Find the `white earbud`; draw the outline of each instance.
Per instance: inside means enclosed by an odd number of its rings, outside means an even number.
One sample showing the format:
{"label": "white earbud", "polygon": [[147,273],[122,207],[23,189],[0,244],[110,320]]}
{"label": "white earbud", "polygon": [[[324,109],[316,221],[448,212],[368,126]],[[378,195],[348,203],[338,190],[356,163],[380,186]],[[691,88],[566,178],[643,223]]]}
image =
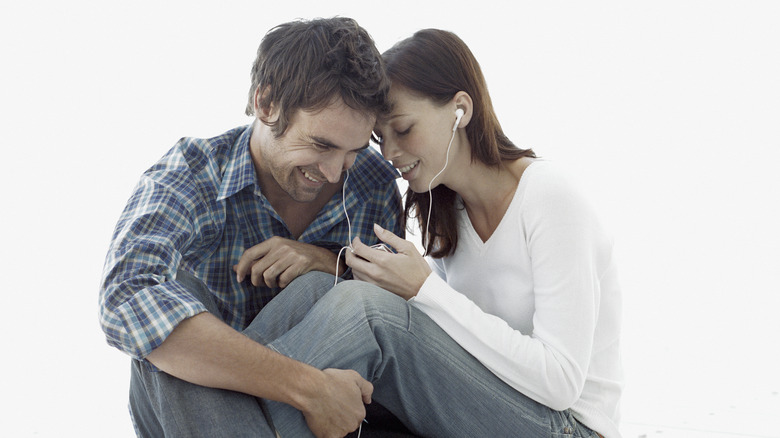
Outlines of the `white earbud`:
{"label": "white earbud", "polygon": [[452,129],[453,132],[457,129],[460,121],[464,114],[464,110],[460,108],[459,108],[455,110],[456,120]]}

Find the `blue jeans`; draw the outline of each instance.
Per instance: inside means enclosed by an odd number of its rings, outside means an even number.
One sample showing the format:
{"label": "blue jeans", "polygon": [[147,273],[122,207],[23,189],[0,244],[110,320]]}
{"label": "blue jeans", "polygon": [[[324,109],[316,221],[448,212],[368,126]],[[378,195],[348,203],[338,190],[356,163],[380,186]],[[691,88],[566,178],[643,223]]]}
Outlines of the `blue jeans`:
{"label": "blue jeans", "polygon": [[[457,344],[426,315],[397,296],[365,282],[347,281],[333,287],[333,277],[322,273],[311,273],[297,279],[267,305],[244,333],[251,338],[285,355],[320,368],[354,369],[374,385],[373,399],[387,408],[413,432],[421,436],[460,437],[488,436],[503,437],[597,437],[592,431],[575,420],[569,411],[555,411],[526,397],[500,380]],[[165,381],[159,386],[145,384],[147,394],[138,398],[152,400],[154,418],[176,418],[165,430],[175,427],[191,427],[183,436],[273,436],[261,408],[262,402],[244,394],[192,385],[161,373],[144,372],[143,366],[134,366],[142,375],[137,381]],[[276,429],[283,438],[312,436],[301,413],[290,405],[264,400]]]}
{"label": "blue jeans", "polygon": [[[161,437],[276,437],[265,405],[266,401],[242,393],[206,387],[187,382],[162,372],[151,371],[145,364],[133,358],[131,365],[131,376],[129,400],[130,415],[137,435],[144,438]],[[292,284],[265,306],[263,310],[252,323],[253,331],[246,334],[257,342],[265,344],[279,337],[301,320],[319,298],[333,286],[335,277],[320,273],[303,277]],[[206,285],[188,272],[179,272],[177,279],[204,304],[208,311],[219,318],[220,313]]]}

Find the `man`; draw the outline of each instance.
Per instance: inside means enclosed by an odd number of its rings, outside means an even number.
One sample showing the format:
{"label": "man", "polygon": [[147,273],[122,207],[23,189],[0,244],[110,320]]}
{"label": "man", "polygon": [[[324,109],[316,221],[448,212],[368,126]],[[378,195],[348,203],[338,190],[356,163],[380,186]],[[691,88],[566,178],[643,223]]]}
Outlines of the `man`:
{"label": "man", "polygon": [[[379,55],[369,35],[350,18],[290,22],[270,30],[261,43],[253,69],[247,114],[255,117],[254,123],[210,139],[184,138],[143,175],[118,222],[106,261],[100,293],[101,323],[109,343],[132,356],[130,411],[139,436],[272,436],[262,398],[285,403],[302,411],[311,430],[318,436],[339,436],[355,429],[365,414],[363,403],[370,401],[371,385],[352,370],[319,370],[281,355],[263,345],[264,341],[241,333],[267,303],[296,277],[313,270],[345,276],[345,263],[338,263],[338,251],[358,235],[364,243],[378,241],[371,228],[375,222],[399,234],[403,232],[396,171],[367,145],[378,113],[385,111],[388,84]],[[228,407],[215,414],[214,404]]]}

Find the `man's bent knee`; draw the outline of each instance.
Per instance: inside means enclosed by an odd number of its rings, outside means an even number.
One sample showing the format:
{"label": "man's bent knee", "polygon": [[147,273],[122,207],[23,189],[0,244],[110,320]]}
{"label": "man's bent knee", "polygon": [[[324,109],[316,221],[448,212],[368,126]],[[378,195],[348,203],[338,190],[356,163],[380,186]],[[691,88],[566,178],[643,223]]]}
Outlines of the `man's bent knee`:
{"label": "man's bent knee", "polygon": [[176,275],[176,279],[182,286],[202,303],[210,313],[221,319],[220,313],[215,301],[207,285],[200,279],[191,273],[184,270],[179,270]]}

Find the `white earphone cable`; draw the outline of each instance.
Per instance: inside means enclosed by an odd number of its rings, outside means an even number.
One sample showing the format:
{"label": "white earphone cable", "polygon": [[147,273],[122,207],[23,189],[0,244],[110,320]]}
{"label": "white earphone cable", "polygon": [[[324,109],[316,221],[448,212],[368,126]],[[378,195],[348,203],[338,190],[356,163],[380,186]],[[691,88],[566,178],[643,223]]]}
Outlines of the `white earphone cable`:
{"label": "white earphone cable", "polygon": [[[427,255],[428,242],[430,241],[429,229],[432,206],[432,187],[433,183],[444,171],[447,167],[449,162],[449,155],[458,125],[463,114],[463,110],[459,109],[456,112],[456,120],[452,130],[452,134],[448,144],[445,159],[445,163],[443,167],[431,180],[428,187],[429,199],[429,209],[426,222],[426,230],[425,234],[426,240],[424,247],[425,248],[424,255]],[[344,250],[348,249],[352,250],[352,233],[351,224],[346,206],[346,187],[349,176],[349,172],[347,169],[345,179],[342,188],[342,206],[346,217],[348,228],[348,240],[347,245],[341,248],[337,256],[336,269],[336,277],[334,281],[335,286],[338,281],[338,272],[341,256]]]}
{"label": "white earphone cable", "polygon": [[346,174],[344,182],[342,186],[342,206],[346,217],[348,228],[348,238],[347,245],[342,247],[339,252],[337,256],[336,269],[335,268],[336,275],[334,281],[334,287],[338,281],[338,275],[341,255],[345,249],[352,249],[351,243],[352,241],[352,233],[351,224],[348,212],[346,207],[345,196],[345,191],[348,179],[349,179],[349,170],[346,170]]}
{"label": "white earphone cable", "polygon": [[432,208],[432,186],[434,181],[441,175],[448,165],[449,157],[450,150],[453,142],[456,131],[457,130],[453,129],[452,135],[447,148],[446,157],[444,166],[432,179],[429,184],[428,193],[429,191],[429,209],[426,222],[426,231],[425,235],[426,241],[424,246],[425,250],[425,256],[428,252],[428,242],[430,242],[429,227]]}

